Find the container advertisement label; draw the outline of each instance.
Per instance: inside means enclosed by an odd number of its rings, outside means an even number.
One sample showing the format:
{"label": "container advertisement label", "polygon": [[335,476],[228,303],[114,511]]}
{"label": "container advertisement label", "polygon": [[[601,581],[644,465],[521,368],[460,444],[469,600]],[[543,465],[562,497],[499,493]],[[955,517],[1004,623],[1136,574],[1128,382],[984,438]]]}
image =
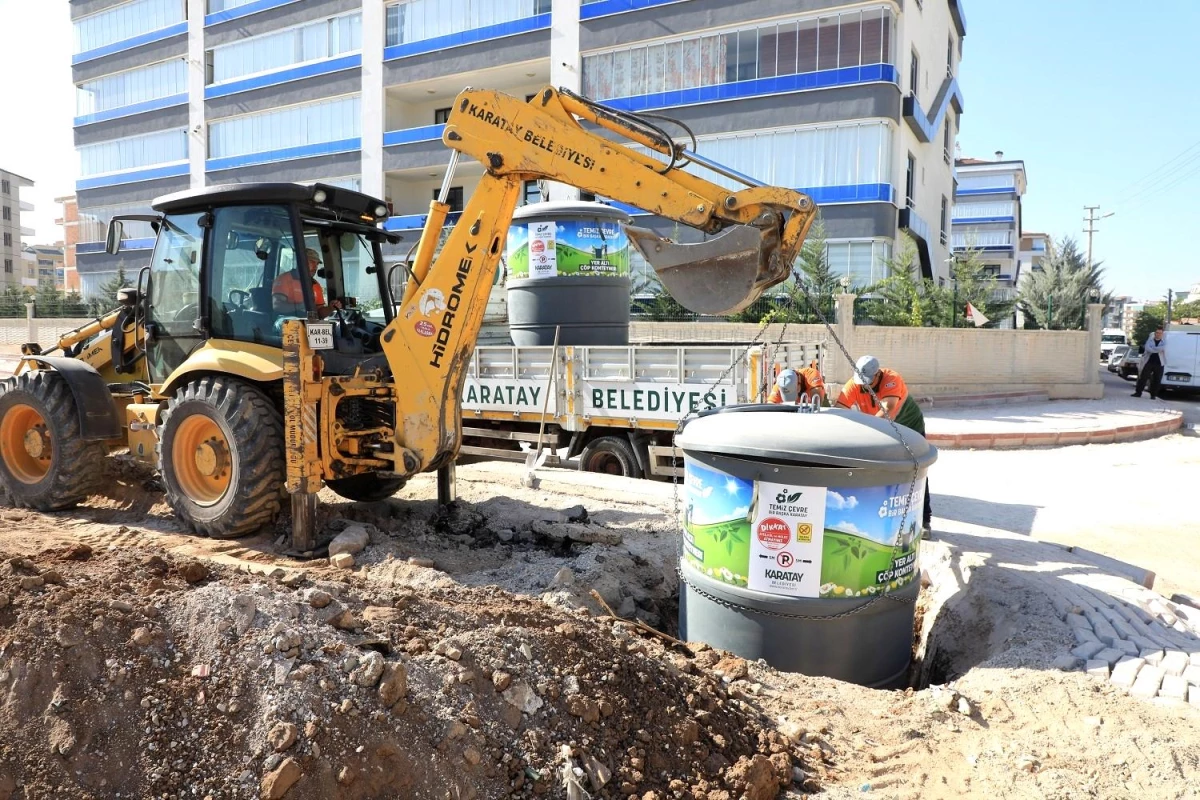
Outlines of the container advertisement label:
{"label": "container advertisement label", "polygon": [[628,237],[617,222],[607,221],[566,220],[515,224],[510,227],[506,247],[506,262],[510,279],[533,279],[553,277],[607,277],[620,278],[629,276],[630,260]]}
{"label": "container advertisement label", "polygon": [[907,483],[868,487],[808,487],[746,480],[685,459],[684,559],[710,578],[732,585],[784,596],[834,598],[864,597],[899,589],[914,580],[918,548],[924,481],[920,479],[910,500]]}

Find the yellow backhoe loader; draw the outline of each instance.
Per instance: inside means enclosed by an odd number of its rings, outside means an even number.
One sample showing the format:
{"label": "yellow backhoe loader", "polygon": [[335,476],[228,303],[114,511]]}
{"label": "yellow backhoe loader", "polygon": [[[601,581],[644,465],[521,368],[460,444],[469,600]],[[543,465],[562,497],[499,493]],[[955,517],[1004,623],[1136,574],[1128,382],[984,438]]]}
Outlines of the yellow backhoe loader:
{"label": "yellow backhoe loader", "polygon": [[[605,107],[567,91],[546,87],[527,102],[493,91],[465,89],[456,99],[442,139],[452,152],[441,194],[432,204],[400,297],[391,297],[381,245],[400,239],[383,228],[389,209],[375,198],[334,186],[273,183],[217,186],[160,197],[152,205],[155,215],[113,219],[106,249],[119,252],[124,219],[149,220],[158,232],[151,262],[119,297],[119,309],[65,336],[52,349],[26,344],[16,376],[0,385],[0,481],[8,502],[44,511],[68,507],[100,489],[105,455],[121,447],[160,471],[168,501],[181,521],[199,533],[221,538],[245,535],[275,520],[290,499],[294,550],[309,553],[316,547],[315,497],[322,484],[350,500],[374,501],[390,496],[416,473],[438,470],[442,496],[461,441],[460,394],[514,210],[524,181],[551,180],[632,205],[713,235],[702,244],[678,245],[647,231],[629,227],[630,238],[681,304],[704,313],[731,313],[787,278],[817,209],[809,197],[786,188],[768,187],[685,149],[649,120]],[[436,249],[448,214],[447,192],[460,153],[481,161],[487,171],[440,250]],[[733,192],[682,168],[696,163],[746,186]],[[649,149],[650,155],[615,140],[619,137]],[[382,310],[382,324],[364,312]]]}

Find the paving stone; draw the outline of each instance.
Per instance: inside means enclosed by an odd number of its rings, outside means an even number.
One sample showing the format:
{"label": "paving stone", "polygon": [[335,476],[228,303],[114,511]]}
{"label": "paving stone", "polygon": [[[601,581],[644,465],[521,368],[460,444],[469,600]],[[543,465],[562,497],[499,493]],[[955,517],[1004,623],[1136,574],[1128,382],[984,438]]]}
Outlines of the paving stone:
{"label": "paving stone", "polygon": [[1139,655],[1148,663],[1158,666],[1161,663],[1165,654],[1163,650],[1155,648],[1142,650]]}
{"label": "paving stone", "polygon": [[1082,615],[1078,614],[1066,614],[1066,621],[1069,627],[1076,628],[1083,628],[1091,631],[1092,626],[1088,619]]}
{"label": "paving stone", "polygon": [[1113,642],[1113,648],[1122,650],[1127,656],[1135,657],[1139,655],[1139,648],[1131,641],[1120,639]]}
{"label": "paving stone", "polygon": [[1072,629],[1075,639],[1078,644],[1083,644],[1091,642],[1100,642],[1090,627],[1085,628],[1076,627]]}
{"label": "paving stone", "polygon": [[1123,658],[1113,668],[1110,679],[1111,683],[1117,686],[1128,689],[1134,685],[1139,672],[1145,664],[1144,660],[1137,658]]}
{"label": "paving stone", "polygon": [[1106,650],[1105,646],[1097,641],[1080,644],[1078,647],[1071,650],[1071,654],[1076,657],[1087,660],[1097,657],[1097,653]]}
{"label": "paving stone", "polygon": [[1194,686],[1190,686],[1188,692],[1189,704],[1198,708],[1200,708],[1200,687]]}
{"label": "paving stone", "polygon": [[1101,618],[1093,622],[1093,629],[1099,640],[1111,646],[1113,643],[1121,638],[1111,624]]}
{"label": "paving stone", "polygon": [[1080,662],[1079,658],[1073,655],[1061,655],[1053,659],[1052,666],[1061,671],[1072,671],[1078,668]]}
{"label": "paving stone", "polygon": [[1188,684],[1181,676],[1167,675],[1163,679],[1161,687],[1159,691],[1159,695],[1165,698],[1183,701],[1187,699],[1188,689]]}
{"label": "paving stone", "polygon": [[[1106,661],[1109,665],[1114,665],[1125,655],[1123,651],[1111,648],[1105,648],[1087,657]],[[1078,655],[1077,651],[1072,651],[1074,654]]]}
{"label": "paving stone", "polygon": [[1193,665],[1189,665],[1185,670],[1182,676],[1187,683],[1194,685],[1200,686],[1200,667]]}
{"label": "paving stone", "polygon": [[1165,674],[1161,668],[1148,665],[1141,669],[1130,691],[1133,696],[1143,699],[1150,699],[1156,696],[1162,683]]}
{"label": "paving stone", "polygon": [[1106,680],[1109,678],[1109,665],[1107,661],[1094,659],[1089,659],[1086,663],[1086,671],[1088,675]]}
{"label": "paving stone", "polygon": [[1177,676],[1181,676],[1189,663],[1187,655],[1179,651],[1169,651],[1165,655],[1161,663],[1162,668],[1166,674]]}
{"label": "paving stone", "polygon": [[1139,655],[1147,651],[1153,651],[1161,649],[1156,643],[1149,639],[1144,637],[1139,636],[1132,639],[1132,640],[1139,648]]}

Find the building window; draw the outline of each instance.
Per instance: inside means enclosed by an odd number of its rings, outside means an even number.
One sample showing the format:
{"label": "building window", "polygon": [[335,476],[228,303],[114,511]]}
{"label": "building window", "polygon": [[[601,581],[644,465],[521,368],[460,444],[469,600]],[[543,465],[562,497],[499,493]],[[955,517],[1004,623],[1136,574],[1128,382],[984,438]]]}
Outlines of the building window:
{"label": "building window", "polygon": [[891,259],[891,243],[882,241],[867,240],[863,241],[829,242],[827,246],[827,257],[831,273],[837,277],[848,276],[852,286],[867,286],[875,284],[888,277],[886,263]]}
{"label": "building window", "polygon": [[74,55],[136,37],[143,34],[169,27],[186,20],[186,0],[132,0],[74,21]]}
{"label": "building window", "polygon": [[916,162],[913,153],[907,154],[906,191],[906,206],[909,208],[915,208],[915,186]]}
{"label": "building window", "polygon": [[1001,266],[999,265],[990,264],[982,266],[982,274],[993,279],[998,278],[1001,274]]}
{"label": "building window", "polygon": [[787,20],[744,28],[720,30],[665,42],[637,45],[583,57],[583,94],[601,100],[698,88],[746,80],[892,62],[893,17],[888,9],[875,9]]}
{"label": "building window", "polygon": [[8,258],[4,259],[4,272],[9,274],[13,274],[13,260]]}
{"label": "building window", "polygon": [[13,238],[11,232],[4,232],[3,235],[3,245],[6,247],[12,247],[13,242]]}
{"label": "building window", "polygon": [[1011,174],[983,175],[965,175],[959,174],[959,191],[977,191],[981,192],[993,190],[997,192],[1009,192],[1015,188],[1015,177]]}
{"label": "building window", "polygon": [[385,22],[385,46],[391,46],[434,38],[532,17],[549,11],[550,0],[490,0],[486,3],[475,0],[407,0],[409,1],[387,6]]}
{"label": "building window", "polygon": [[131,70],[112,74],[79,84],[76,88],[77,114],[82,116],[133,105],[175,95],[187,93],[186,61],[182,59],[173,59]]}
{"label": "building window", "polygon": [[207,84],[220,83],[269,72],[300,64],[318,61],[360,51],[362,42],[361,13],[352,14],[321,20],[255,37],[243,39],[211,50],[211,72],[207,77]]}
{"label": "building window", "polygon": [[450,107],[446,107],[444,108],[439,108],[434,110],[434,124],[447,124],[452,108]]}
{"label": "building window", "polygon": [[3,206],[2,213],[2,219],[7,221],[12,219],[11,208],[10,206]]}
{"label": "building window", "polygon": [[941,199],[940,218],[940,242],[943,246],[947,244],[948,240],[948,199],[943,195]]}
{"label": "building window", "polygon": [[[777,130],[757,131],[701,136],[697,141],[698,153],[771,185],[800,189],[869,184],[891,184],[892,127],[886,121],[864,121],[841,124],[807,126]],[[727,188],[743,188],[739,183],[719,176],[709,176],[714,182]],[[635,150],[647,155],[657,156],[644,147],[634,146]]]}
{"label": "building window", "polygon": [[355,94],[317,102],[293,106],[216,121],[210,124],[209,158],[222,158],[352,139],[360,137],[360,97]]}
{"label": "building window", "polygon": [[7,195],[11,193],[10,181],[6,179],[0,181],[0,193]]}
{"label": "building window", "polygon": [[210,14],[228,10],[249,4],[256,0],[208,0],[208,13]]}
{"label": "building window", "polygon": [[1011,201],[1003,202],[991,202],[957,203],[953,210],[953,220],[972,220],[1015,217],[1015,203]]}
{"label": "building window", "polygon": [[175,129],[86,145],[78,148],[80,160],[80,174],[85,177],[124,171],[183,161],[188,158],[187,135],[185,128]]}
{"label": "building window", "polygon": [[538,181],[534,180],[524,181],[523,190],[522,204],[525,205],[538,202],[542,199],[540,187]]}
{"label": "building window", "polygon": [[909,81],[911,94],[915,97],[917,95],[920,77],[920,61],[919,56],[915,48],[911,52],[910,70]]}
{"label": "building window", "polygon": [[[133,214],[154,214],[148,203],[144,202],[84,208],[79,209],[79,242],[105,242],[109,222],[114,216]],[[156,236],[150,222],[127,220],[123,224],[123,239],[151,239]]]}
{"label": "building window", "polygon": [[948,35],[947,62],[947,77],[954,77],[954,56],[955,42],[953,34]]}
{"label": "building window", "polygon": [[[464,196],[463,187],[458,186],[449,188],[447,195],[446,203],[449,207],[449,212],[461,212],[464,207]],[[440,193],[439,189],[433,190],[433,199],[437,200]]]}
{"label": "building window", "polygon": [[945,163],[949,166],[952,162],[953,140],[953,131],[954,121],[951,113],[947,113],[945,118],[944,129],[943,154]]}

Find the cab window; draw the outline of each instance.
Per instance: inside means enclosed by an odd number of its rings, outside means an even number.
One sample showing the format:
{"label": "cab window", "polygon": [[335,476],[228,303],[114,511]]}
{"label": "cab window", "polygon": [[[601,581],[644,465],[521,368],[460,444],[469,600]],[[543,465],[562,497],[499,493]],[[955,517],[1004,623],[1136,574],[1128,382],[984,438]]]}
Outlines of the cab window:
{"label": "cab window", "polygon": [[[300,284],[299,272],[295,271],[297,257],[289,212],[286,206],[242,206],[219,208],[214,212],[212,260],[210,278],[209,307],[212,333],[214,337],[279,346],[282,340],[282,314],[273,300],[276,284],[292,275],[297,288]],[[299,316],[304,315],[301,301]]]}

